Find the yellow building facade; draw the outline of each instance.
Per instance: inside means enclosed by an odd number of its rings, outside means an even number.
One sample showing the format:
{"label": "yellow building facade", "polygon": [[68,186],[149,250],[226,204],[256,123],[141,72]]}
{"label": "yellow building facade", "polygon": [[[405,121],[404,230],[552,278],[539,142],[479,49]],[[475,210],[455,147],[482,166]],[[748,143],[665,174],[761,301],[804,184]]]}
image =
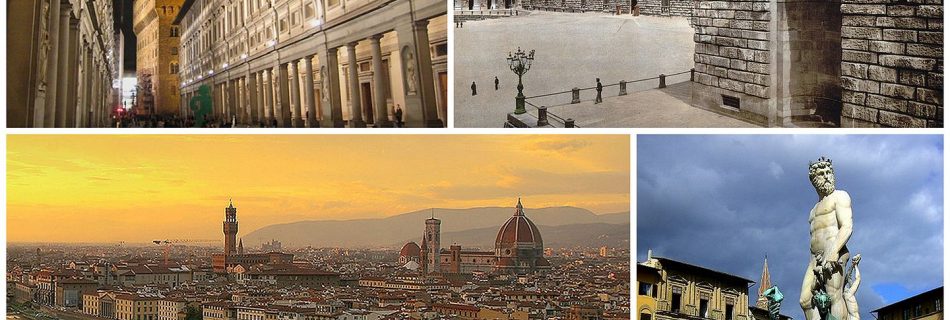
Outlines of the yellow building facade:
{"label": "yellow building facade", "polygon": [[138,87],[136,103],[140,109],[135,111],[141,114],[150,114],[165,115],[178,114],[180,109],[179,102],[179,41],[180,29],[171,24],[181,9],[184,0],[135,0],[133,8],[133,29],[136,36],[136,74]]}
{"label": "yellow building facade", "polygon": [[158,319],[160,300],[157,298],[140,296],[133,294],[117,294],[115,297],[115,319],[120,320],[153,320]]}
{"label": "yellow building facade", "polygon": [[666,258],[649,256],[648,260],[637,265],[637,292],[636,311],[640,320],[701,318],[725,320],[751,320],[747,289],[755,282],[738,276]]}

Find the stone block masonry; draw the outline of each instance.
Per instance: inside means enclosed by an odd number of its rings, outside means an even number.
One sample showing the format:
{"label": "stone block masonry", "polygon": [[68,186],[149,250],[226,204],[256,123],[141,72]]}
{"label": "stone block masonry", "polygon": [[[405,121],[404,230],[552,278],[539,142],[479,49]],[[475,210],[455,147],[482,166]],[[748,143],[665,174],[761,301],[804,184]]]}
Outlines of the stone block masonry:
{"label": "stone block masonry", "polygon": [[641,9],[640,13],[645,15],[664,16],[691,16],[694,6],[694,0],[639,0],[637,3]]}
{"label": "stone block masonry", "polygon": [[703,107],[718,109],[723,105],[723,95],[739,98],[746,110],[732,110],[741,117],[758,123],[766,120],[763,115],[768,111],[767,101],[770,97],[769,89],[771,78],[769,65],[772,60],[770,54],[770,1],[746,1],[700,0],[696,2],[693,22],[696,32],[693,38],[696,44],[694,57],[695,67],[695,81],[705,88],[693,91],[693,101]]}
{"label": "stone block masonry", "polygon": [[842,58],[841,67],[842,101],[842,127],[943,127],[943,6],[940,0],[887,1],[881,0],[843,0],[841,7],[842,15]]}

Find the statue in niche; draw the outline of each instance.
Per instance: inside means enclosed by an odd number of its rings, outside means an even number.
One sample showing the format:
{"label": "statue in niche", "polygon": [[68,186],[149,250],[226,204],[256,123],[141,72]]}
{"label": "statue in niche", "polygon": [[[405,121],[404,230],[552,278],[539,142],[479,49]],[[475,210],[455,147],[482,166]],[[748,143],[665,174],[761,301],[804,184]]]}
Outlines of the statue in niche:
{"label": "statue in niche", "polygon": [[38,79],[37,90],[44,93],[46,92],[47,86],[46,80],[47,76],[47,63],[50,46],[49,45],[49,1],[42,1],[40,15],[41,19],[40,23],[41,29],[40,42],[38,51],[39,55],[37,60],[38,66]]}
{"label": "statue in niche", "polygon": [[323,92],[322,97],[323,101],[329,101],[329,86],[330,82],[327,74],[327,70],[326,66],[321,66],[320,75],[320,79]]}
{"label": "statue in niche", "polygon": [[415,64],[415,60],[411,49],[406,45],[403,50],[404,62],[406,72],[407,90],[408,94],[413,95],[416,93],[416,88],[417,78]]}

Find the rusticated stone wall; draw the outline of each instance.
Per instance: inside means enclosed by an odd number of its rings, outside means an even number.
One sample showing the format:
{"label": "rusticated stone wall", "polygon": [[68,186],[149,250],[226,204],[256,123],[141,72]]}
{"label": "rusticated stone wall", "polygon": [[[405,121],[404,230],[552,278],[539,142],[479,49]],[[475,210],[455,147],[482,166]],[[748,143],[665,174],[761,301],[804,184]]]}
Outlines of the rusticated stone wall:
{"label": "rusticated stone wall", "polygon": [[640,13],[644,15],[667,16],[692,16],[692,12],[694,8],[694,0],[670,0],[666,1],[660,0],[641,0],[637,3],[640,7]]}
{"label": "rusticated stone wall", "polygon": [[[696,44],[694,57],[695,81],[705,87],[693,91],[694,104],[739,116],[757,122],[765,121],[764,115],[768,110],[767,102],[769,98],[770,72],[769,64],[771,60],[770,53],[770,2],[764,1],[698,0],[696,6],[695,17],[693,21],[696,32],[693,38]],[[739,98],[742,104],[741,111],[722,108],[723,95]]]}
{"label": "rusticated stone wall", "polygon": [[841,9],[843,14],[841,80],[843,91],[842,127],[943,127],[943,110],[943,8],[940,0],[913,0],[902,2],[883,0],[844,0]]}

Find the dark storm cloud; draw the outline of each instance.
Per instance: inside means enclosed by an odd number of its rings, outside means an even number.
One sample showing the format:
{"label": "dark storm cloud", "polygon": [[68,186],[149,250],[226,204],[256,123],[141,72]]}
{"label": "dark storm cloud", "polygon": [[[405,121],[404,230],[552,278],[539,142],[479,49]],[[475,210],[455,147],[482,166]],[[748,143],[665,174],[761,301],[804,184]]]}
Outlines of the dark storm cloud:
{"label": "dark storm cloud", "polygon": [[[787,297],[782,307],[782,313],[797,319],[805,318],[797,303],[808,258],[809,226],[808,215],[818,198],[808,179],[807,163],[823,155],[833,159],[838,189],[848,191],[853,201],[854,231],[848,246],[852,253],[862,253],[862,281],[858,296],[862,317],[872,318],[869,312],[895,300],[894,291],[906,290],[913,294],[943,285],[943,145],[941,136],[903,135],[836,135],[676,136],[639,135],[637,145],[637,261],[645,260],[647,249],[653,249],[655,255],[686,261],[755,280],[760,278],[764,256],[768,255],[772,283],[779,286]],[[750,298],[755,300],[758,285],[750,288]]]}

